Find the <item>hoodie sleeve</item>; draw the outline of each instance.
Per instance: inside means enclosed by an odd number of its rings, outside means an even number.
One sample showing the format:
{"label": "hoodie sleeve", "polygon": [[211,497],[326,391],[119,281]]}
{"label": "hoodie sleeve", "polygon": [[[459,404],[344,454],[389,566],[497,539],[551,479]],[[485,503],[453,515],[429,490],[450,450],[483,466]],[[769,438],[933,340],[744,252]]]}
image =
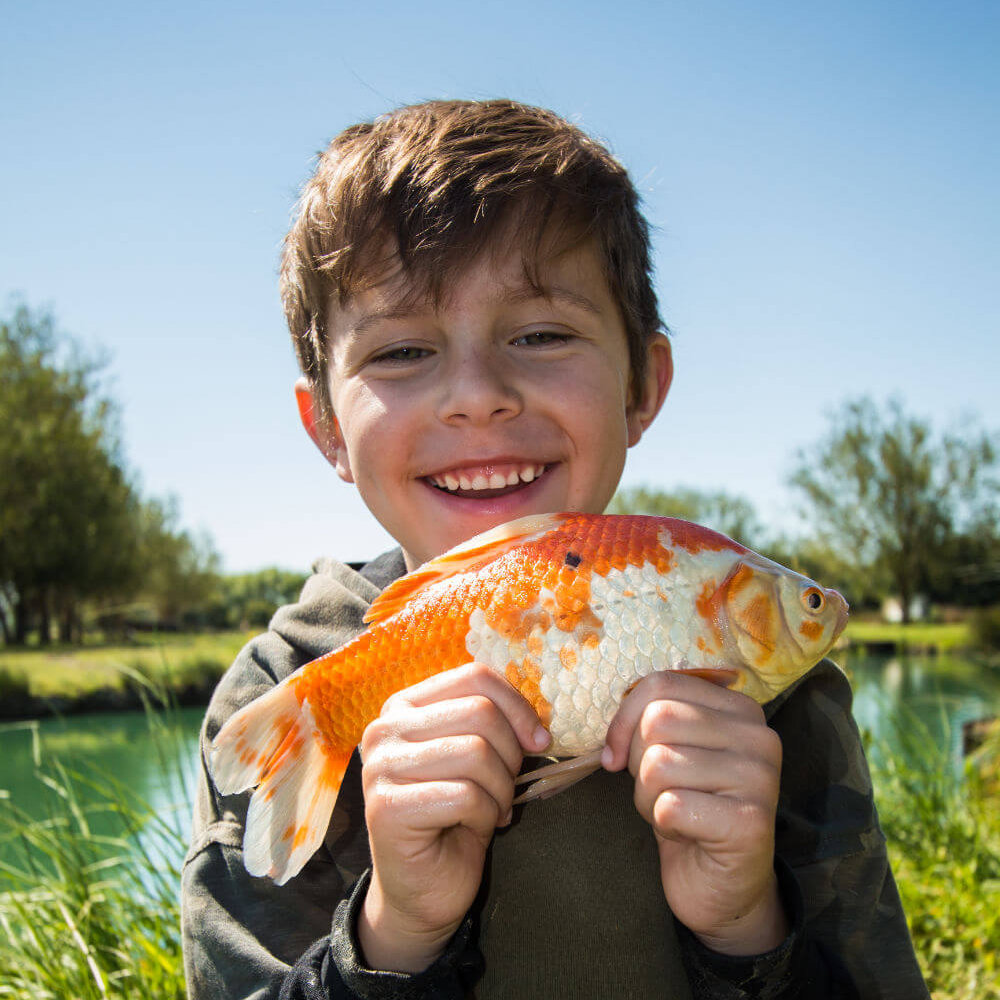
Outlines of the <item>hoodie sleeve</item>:
{"label": "hoodie sleeve", "polygon": [[[344,643],[363,629],[363,615],[380,586],[345,566],[330,563],[308,580],[299,603],[279,610],[268,632],[246,646],[220,683],[210,703],[202,729],[191,843],[182,871],[182,930],[185,970],[190,1000],[263,1000],[308,979],[311,956],[318,950],[329,952],[336,911],[370,863],[363,814],[359,764],[355,755],[324,843],[298,876],[279,888],[267,878],[250,877],[244,866],[242,848],[249,793],[223,797],[215,787],[206,761],[209,744],[226,720],[244,705],[261,695],[304,663]],[[328,996],[349,997],[357,994],[332,982]]]}

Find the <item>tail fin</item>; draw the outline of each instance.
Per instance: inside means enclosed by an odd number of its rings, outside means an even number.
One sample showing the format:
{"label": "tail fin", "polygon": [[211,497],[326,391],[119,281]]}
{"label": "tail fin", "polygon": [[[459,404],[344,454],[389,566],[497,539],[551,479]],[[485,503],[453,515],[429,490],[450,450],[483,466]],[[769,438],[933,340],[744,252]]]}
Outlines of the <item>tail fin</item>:
{"label": "tail fin", "polygon": [[297,672],[229,718],[213,741],[209,756],[210,770],[220,793],[234,794],[257,786],[250,802],[244,838],[244,862],[251,875],[268,875],[280,886],[298,873],[323,841],[353,748],[339,754],[328,747],[317,727],[308,700],[299,698],[296,688]]}

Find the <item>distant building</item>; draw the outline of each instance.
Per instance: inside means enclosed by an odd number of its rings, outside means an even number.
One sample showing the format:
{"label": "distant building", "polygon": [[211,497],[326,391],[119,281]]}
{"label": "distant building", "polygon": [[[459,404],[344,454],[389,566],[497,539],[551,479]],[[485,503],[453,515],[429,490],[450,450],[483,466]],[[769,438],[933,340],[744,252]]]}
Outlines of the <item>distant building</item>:
{"label": "distant building", "polygon": [[[885,599],[882,604],[881,612],[883,619],[887,622],[896,624],[903,622],[903,609],[901,599],[893,596]],[[928,618],[930,611],[930,603],[926,595],[916,595],[911,599],[909,607],[909,621],[922,621]]]}

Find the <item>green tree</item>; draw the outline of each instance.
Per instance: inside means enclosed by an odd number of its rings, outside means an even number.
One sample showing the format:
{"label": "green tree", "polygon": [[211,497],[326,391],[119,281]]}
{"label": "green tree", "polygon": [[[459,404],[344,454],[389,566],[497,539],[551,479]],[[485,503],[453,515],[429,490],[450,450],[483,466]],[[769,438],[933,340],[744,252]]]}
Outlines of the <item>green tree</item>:
{"label": "green tree", "polygon": [[0,620],[6,641],[24,643],[34,620],[42,643],[49,640],[53,618],[58,620],[61,638],[76,638],[80,631],[79,602],[126,585],[136,569],[136,549],[129,530],[135,496],[121,465],[113,404],[101,393],[98,378],[103,362],[85,356],[76,344],[56,331],[52,317],[17,306],[9,320],[0,322],[0,440],[0,582],[4,597]]}
{"label": "green tree", "polygon": [[751,548],[757,548],[764,541],[764,529],[751,502],[745,498],[720,491],[706,492],[685,488],[666,492],[646,485],[619,489],[608,508],[609,513],[626,514],[630,513],[675,517],[699,523],[718,531]]}
{"label": "green tree", "polygon": [[209,540],[181,530],[175,501],[142,500],[127,470],[121,451],[114,404],[101,389],[103,359],[87,356],[71,338],[58,332],[51,316],[20,305],[0,325],[0,554],[0,628],[6,643],[24,643],[33,627],[42,643],[49,641],[55,624],[63,641],[81,640],[87,611],[107,622],[123,624],[137,602],[144,602],[157,622],[180,624],[196,609],[213,599],[218,586],[217,557]]}
{"label": "green tree", "polygon": [[221,588],[223,598],[222,615],[219,624],[242,628],[266,626],[278,607],[296,601],[306,579],[305,574],[270,567],[249,573],[230,575],[223,578]]}
{"label": "green tree", "polygon": [[894,592],[901,600],[904,620],[908,620],[913,597],[919,592],[930,592],[954,549],[955,541],[994,505],[997,487],[992,472],[997,452],[991,435],[971,425],[958,432],[936,434],[929,423],[906,413],[897,399],[880,408],[870,398],[848,401],[832,416],[830,430],[818,443],[799,452],[791,484],[801,497],[817,539],[884,592]]}
{"label": "green tree", "polygon": [[154,499],[141,502],[136,512],[134,528],[143,571],[136,587],[139,603],[149,607],[155,624],[173,627],[200,623],[201,611],[217,601],[220,584],[218,555],[208,536],[196,536],[180,527],[179,508],[177,501],[171,498],[165,501]]}

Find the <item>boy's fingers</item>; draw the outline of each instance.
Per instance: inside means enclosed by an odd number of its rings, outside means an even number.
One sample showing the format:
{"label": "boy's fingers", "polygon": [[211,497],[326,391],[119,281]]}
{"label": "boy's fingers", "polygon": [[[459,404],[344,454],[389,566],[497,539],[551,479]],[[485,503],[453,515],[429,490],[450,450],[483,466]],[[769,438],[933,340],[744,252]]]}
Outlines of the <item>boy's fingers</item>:
{"label": "boy's fingers", "polygon": [[530,704],[511,684],[481,663],[471,663],[435,675],[392,696],[383,707],[383,711],[400,701],[415,707],[424,706],[435,702],[477,695],[484,696],[494,703],[509,723],[522,747],[532,753],[544,749],[551,739]]}
{"label": "boy's fingers", "polygon": [[763,718],[760,707],[746,696],[707,681],[700,677],[669,670],[654,673],[642,679],[625,698],[608,729],[602,763],[607,770],[618,771],[626,765],[633,736],[643,714],[650,703],[658,700],[682,702],[759,721]]}
{"label": "boy's fingers", "polygon": [[459,735],[412,744],[396,743],[380,754],[374,784],[374,792],[387,783],[393,786],[393,796],[401,785],[450,781],[472,781],[481,787],[496,803],[502,815],[510,808],[514,794],[514,774],[507,763],[484,737],[473,735]]}
{"label": "boy's fingers", "polygon": [[779,783],[779,771],[768,762],[738,753],[706,749],[693,746],[654,744],[647,749],[637,767],[634,800],[638,812],[651,823],[656,800],[666,790],[676,791],[681,789],[725,796],[735,800],[744,799],[776,803]]}
{"label": "boy's fingers", "polygon": [[627,750],[627,765],[632,774],[638,775],[641,764],[650,749],[658,743],[678,748],[697,748],[714,753],[729,752],[739,755],[737,759],[767,763],[780,773],[782,751],[780,737],[761,720],[753,722],[725,713],[680,701],[651,701],[645,706]]}
{"label": "boy's fingers", "polygon": [[697,841],[707,848],[716,847],[725,849],[735,841],[765,843],[773,834],[774,814],[759,804],[689,789],[671,789],[661,793],[653,803],[651,814],[646,817],[659,837],[668,840],[686,840]]}
{"label": "boy's fingers", "polygon": [[[488,842],[509,807],[503,806],[476,782],[464,779],[447,779],[432,782],[408,784],[395,787],[391,799],[392,807],[405,817],[408,828],[434,833],[458,826],[465,826],[474,832],[484,843]],[[376,797],[365,805],[371,827],[379,826],[377,814],[383,806]]]}
{"label": "boy's fingers", "polygon": [[382,716],[372,724],[376,735],[384,726],[409,745],[451,737],[479,736],[501,757],[513,777],[519,772],[523,757],[522,747],[516,734],[506,717],[493,701],[484,695],[471,695],[418,707],[401,705],[389,715]]}

